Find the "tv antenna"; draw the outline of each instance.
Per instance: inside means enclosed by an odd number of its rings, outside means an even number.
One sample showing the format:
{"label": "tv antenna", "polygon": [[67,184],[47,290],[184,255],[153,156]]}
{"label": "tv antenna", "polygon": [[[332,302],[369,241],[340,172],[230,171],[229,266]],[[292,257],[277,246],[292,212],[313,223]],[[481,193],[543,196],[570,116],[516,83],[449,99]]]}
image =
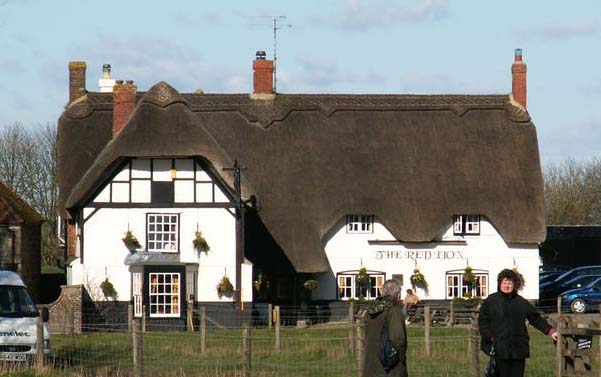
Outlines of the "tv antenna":
{"label": "tv antenna", "polygon": [[290,24],[283,24],[283,23],[287,16],[259,16],[256,18],[261,19],[266,21],[264,22],[260,22],[254,25],[263,26],[268,26],[272,27],[273,33],[273,41],[274,71],[273,90],[276,94],[277,86],[277,33],[279,30],[291,28],[293,26]]}

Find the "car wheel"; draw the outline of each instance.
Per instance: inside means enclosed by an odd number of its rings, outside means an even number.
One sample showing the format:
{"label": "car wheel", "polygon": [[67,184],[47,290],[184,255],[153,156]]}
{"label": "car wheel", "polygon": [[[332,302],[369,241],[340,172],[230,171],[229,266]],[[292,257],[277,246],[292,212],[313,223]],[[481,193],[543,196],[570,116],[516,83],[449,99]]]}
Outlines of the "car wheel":
{"label": "car wheel", "polygon": [[581,299],[576,299],[570,304],[570,308],[573,313],[585,313],[587,309],[587,306],[585,301]]}

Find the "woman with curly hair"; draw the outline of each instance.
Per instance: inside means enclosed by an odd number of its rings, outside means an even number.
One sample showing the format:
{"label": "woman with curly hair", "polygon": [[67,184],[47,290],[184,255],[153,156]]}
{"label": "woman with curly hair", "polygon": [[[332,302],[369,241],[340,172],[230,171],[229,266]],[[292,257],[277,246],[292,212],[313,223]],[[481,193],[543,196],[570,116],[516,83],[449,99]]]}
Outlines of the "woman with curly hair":
{"label": "woman with curly hair", "polygon": [[523,287],[524,283],[522,275],[512,269],[504,269],[499,274],[497,280],[498,285],[497,291],[486,298],[481,305],[478,322],[481,338],[481,348],[487,355],[491,355],[491,349],[494,345],[494,356],[498,371],[498,377],[523,377],[525,369],[525,359],[530,356],[529,347],[529,338],[525,323],[526,319],[534,327],[546,335],[552,336],[553,340],[557,340],[556,330],[539,314],[529,302],[517,293]]}

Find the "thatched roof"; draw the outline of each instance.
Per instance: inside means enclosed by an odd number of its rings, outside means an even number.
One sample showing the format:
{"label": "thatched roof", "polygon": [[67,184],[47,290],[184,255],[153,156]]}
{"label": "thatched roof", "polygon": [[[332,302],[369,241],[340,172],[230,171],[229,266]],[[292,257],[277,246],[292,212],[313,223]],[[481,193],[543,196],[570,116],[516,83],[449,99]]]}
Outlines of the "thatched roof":
{"label": "thatched roof", "polygon": [[43,217],[24,200],[7,184],[1,181],[0,182],[0,225],[11,224],[9,225],[35,224],[43,222]]}
{"label": "thatched roof", "polygon": [[259,216],[297,270],[303,272],[325,271],[328,267],[322,245],[327,232],[346,214],[374,214],[398,240],[410,242],[431,241],[452,218],[452,214],[480,214],[489,218],[507,243],[537,243],[545,239],[542,179],[535,128],[526,112],[511,104],[507,95],[278,95],[259,99],[247,94],[180,94],[165,83],[159,83],[146,93],[139,93],[137,107],[122,132],[111,141],[112,98],[110,94],[88,93],[87,98],[68,108],[59,120],[59,168],[60,202],[66,210],[82,207],[123,158],[139,156],[154,157],[200,156],[207,159],[226,182],[231,183],[231,175],[222,173],[222,167],[231,165],[236,158],[243,167],[243,195],[256,195],[261,210]]}

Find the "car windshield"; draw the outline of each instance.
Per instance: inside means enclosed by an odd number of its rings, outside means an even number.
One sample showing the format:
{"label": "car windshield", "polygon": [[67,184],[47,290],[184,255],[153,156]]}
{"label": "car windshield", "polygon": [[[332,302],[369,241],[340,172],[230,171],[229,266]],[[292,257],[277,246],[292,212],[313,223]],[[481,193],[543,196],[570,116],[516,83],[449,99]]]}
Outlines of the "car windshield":
{"label": "car windshield", "polygon": [[19,286],[0,286],[0,316],[10,317],[27,316],[37,316],[37,311],[35,305],[25,287]]}

